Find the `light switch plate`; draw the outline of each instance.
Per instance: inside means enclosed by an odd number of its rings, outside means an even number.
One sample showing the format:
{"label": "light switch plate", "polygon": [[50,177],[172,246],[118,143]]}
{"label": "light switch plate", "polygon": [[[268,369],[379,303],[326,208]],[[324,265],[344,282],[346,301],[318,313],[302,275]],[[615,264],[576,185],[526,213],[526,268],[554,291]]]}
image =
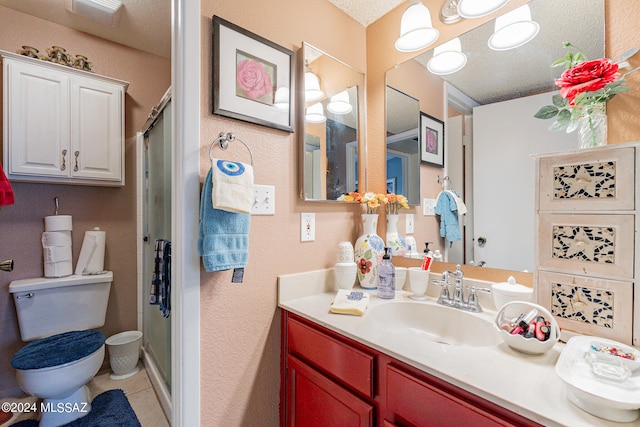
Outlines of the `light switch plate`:
{"label": "light switch plate", "polygon": [[301,213],[301,242],[314,241],[315,239],[315,213]]}
{"label": "light switch plate", "polygon": [[414,214],[406,214],[406,220],[405,225],[406,229],[405,230],[405,234],[410,234],[414,233]]}
{"label": "light switch plate", "polygon": [[423,198],[423,212],[424,216],[435,216],[436,199]]}
{"label": "light switch plate", "polygon": [[275,187],[270,185],[254,185],[253,188],[254,196],[251,214],[254,215],[275,215]]}

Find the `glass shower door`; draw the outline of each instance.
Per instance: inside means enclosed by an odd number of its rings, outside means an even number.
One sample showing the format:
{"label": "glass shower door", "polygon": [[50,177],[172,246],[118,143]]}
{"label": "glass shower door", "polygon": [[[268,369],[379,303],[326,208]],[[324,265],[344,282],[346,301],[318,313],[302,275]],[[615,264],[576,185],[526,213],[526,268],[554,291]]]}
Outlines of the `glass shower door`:
{"label": "glass shower door", "polygon": [[158,305],[149,305],[149,297],[155,262],[155,240],[160,239],[171,241],[171,103],[170,100],[159,114],[151,127],[144,135],[144,169],[143,216],[144,238],[143,261],[143,295],[144,339],[145,351],[149,353],[158,371],[166,383],[168,389],[171,390],[171,319],[163,317]]}

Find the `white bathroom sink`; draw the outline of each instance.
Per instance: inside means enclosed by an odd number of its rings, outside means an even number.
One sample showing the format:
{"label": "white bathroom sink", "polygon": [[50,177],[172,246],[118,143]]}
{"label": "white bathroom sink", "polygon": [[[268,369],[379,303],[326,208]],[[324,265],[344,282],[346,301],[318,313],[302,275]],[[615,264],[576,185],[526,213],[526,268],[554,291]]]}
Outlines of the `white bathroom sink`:
{"label": "white bathroom sink", "polygon": [[457,309],[434,304],[427,304],[411,302],[391,302],[386,304],[370,308],[366,315],[367,320],[375,324],[375,328],[381,332],[387,332],[398,337],[405,335],[407,339],[418,340],[427,340],[444,344],[476,347],[496,345],[502,342],[491,320],[482,316]]}

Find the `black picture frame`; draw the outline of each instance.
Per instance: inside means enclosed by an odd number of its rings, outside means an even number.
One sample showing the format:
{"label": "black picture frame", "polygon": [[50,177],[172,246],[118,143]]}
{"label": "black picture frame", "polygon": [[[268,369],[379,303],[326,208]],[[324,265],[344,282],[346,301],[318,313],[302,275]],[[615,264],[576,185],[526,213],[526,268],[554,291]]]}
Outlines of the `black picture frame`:
{"label": "black picture frame", "polygon": [[444,167],[444,139],[445,131],[444,122],[420,111],[420,127],[419,131],[420,151],[420,156],[421,162],[441,167]]}
{"label": "black picture frame", "polygon": [[219,115],[294,133],[294,97],[293,91],[294,71],[293,52],[266,39],[242,28],[218,16],[213,16],[213,80],[212,84],[213,98],[213,114]]}

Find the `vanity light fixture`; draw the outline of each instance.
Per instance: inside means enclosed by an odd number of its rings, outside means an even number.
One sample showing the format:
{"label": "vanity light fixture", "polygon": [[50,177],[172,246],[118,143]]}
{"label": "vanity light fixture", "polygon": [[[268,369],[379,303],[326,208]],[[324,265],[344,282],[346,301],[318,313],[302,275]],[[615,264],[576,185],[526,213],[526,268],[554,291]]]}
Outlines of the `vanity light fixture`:
{"label": "vanity light fixture", "polygon": [[440,75],[446,75],[454,73],[462,69],[467,64],[467,57],[461,50],[461,44],[460,39],[457,37],[435,48],[433,56],[428,62],[427,65],[428,70],[433,74]]}
{"label": "vanity light fixture", "polygon": [[347,89],[332,96],[328,105],[327,106],[327,110],[332,113],[338,115],[342,115],[347,114],[351,112],[353,108],[350,102],[349,95]]}
{"label": "vanity light fixture", "polygon": [[401,27],[400,36],[395,43],[395,47],[398,51],[405,52],[413,52],[425,48],[434,42],[439,37],[439,31],[433,27],[430,13],[427,7],[421,1],[417,1],[407,7],[401,19]]}
{"label": "vanity light fixture", "polygon": [[286,87],[281,87],[276,90],[274,101],[274,106],[277,110],[282,111],[289,111],[289,89]]}
{"label": "vanity light fixture", "polygon": [[322,123],[326,121],[326,117],[324,113],[324,109],[322,103],[319,102],[307,107],[305,115],[305,121],[309,123]]}
{"label": "vanity light fixture", "polygon": [[532,40],[539,32],[539,24],[531,20],[531,12],[529,6],[525,4],[495,19],[495,31],[489,39],[488,44],[491,49],[498,51],[502,51],[511,49],[522,46]]}
{"label": "vanity light fixture", "polygon": [[119,22],[122,9],[122,2],[118,0],[65,0],[65,8],[71,12],[88,18],[106,25],[117,26]]}
{"label": "vanity light fixture", "polygon": [[317,75],[310,71],[305,71],[305,102],[309,102],[316,101],[320,99],[324,96],[324,92],[320,88],[319,79]]}
{"label": "vanity light fixture", "polygon": [[505,5],[510,0],[459,0],[457,8],[458,8],[458,14],[463,18],[471,19],[486,16],[496,11]]}

